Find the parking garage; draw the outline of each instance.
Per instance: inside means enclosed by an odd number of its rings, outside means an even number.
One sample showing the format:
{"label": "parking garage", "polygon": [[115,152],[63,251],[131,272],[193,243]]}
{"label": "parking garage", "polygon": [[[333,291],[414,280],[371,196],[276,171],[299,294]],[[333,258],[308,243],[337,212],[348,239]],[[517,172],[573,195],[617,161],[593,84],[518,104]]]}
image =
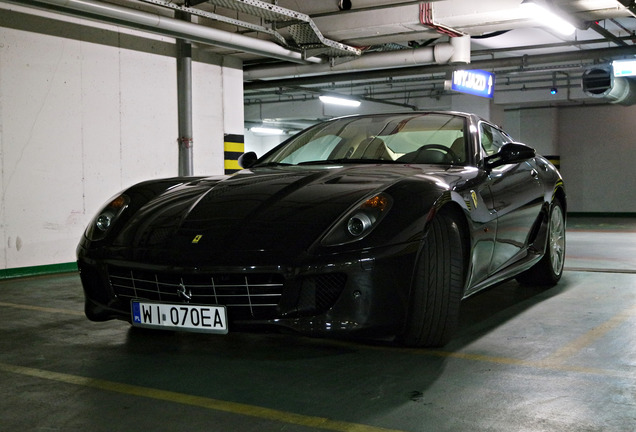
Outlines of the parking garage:
{"label": "parking garage", "polygon": [[[0,208],[1,391],[0,430],[80,430],[395,431],[636,431],[635,351],[636,289],[636,220],[633,124],[636,101],[633,68],[636,6],[629,0],[531,2],[547,8],[537,17],[520,0],[456,1],[302,1],[210,0],[205,2],[12,0],[0,2],[0,157],[2,161]],[[558,166],[568,195],[565,265],[560,283],[548,288],[507,280],[462,300],[456,334],[443,347],[406,347],[389,338],[323,338],[265,329],[219,335],[142,329],[121,321],[92,322],[85,317],[83,289],[76,262],[76,248],[87,227],[110,197],[138,182],[162,178],[235,175],[240,170],[239,155],[252,151],[259,157],[285,139],[320,121],[347,115],[427,111],[468,111],[490,120]],[[345,99],[355,105],[329,105],[324,97]],[[563,19],[556,24],[547,21],[548,13]]]}

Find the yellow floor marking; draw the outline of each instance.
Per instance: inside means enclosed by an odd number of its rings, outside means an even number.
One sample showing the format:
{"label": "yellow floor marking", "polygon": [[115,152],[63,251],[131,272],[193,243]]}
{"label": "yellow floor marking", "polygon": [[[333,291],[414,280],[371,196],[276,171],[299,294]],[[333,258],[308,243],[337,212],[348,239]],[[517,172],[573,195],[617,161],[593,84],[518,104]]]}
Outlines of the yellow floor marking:
{"label": "yellow floor marking", "polygon": [[597,326],[573,341],[564,346],[548,357],[544,358],[542,362],[554,366],[562,364],[569,358],[575,355],[582,350],[601,338],[610,331],[622,324],[630,318],[636,315],[636,305],[622,311],[608,320]]}
{"label": "yellow floor marking", "polygon": [[12,308],[17,309],[30,310],[43,312],[54,313],[59,313],[71,315],[84,316],[83,310],[74,310],[55,308],[36,306],[31,305],[10,303],[4,302],[0,302],[0,306]]}
{"label": "yellow floor marking", "polygon": [[175,392],[85,377],[33,368],[0,363],[0,371],[70,384],[129,395],[159,400],[257,418],[311,428],[341,432],[404,432],[398,430],[382,428],[359,424],[333,420],[327,418],[302,415],[261,407]]}
{"label": "yellow floor marking", "polygon": [[549,363],[544,361],[531,361],[502,357],[498,357],[476,354],[457,352],[431,351],[421,350],[422,354],[434,355],[440,357],[453,358],[490,363],[492,364],[511,365],[539,369],[555,371],[570,372],[606,376],[611,376],[621,378],[634,377],[634,374],[630,374],[622,371],[618,371],[567,365],[553,363]]}
{"label": "yellow floor marking", "polygon": [[[618,377],[633,376],[622,371],[583,367],[579,366],[570,366],[563,364],[566,360],[605,335],[609,331],[617,327],[636,314],[636,305],[624,310],[557,351],[548,357],[538,361],[534,361],[461,352],[454,352],[420,349],[376,346],[366,345],[365,348],[372,349],[409,352],[432,356],[460,359],[506,365],[510,365],[556,371],[571,372]],[[84,316],[82,311],[34,306],[30,305],[0,302],[0,306],[29,310]],[[342,341],[332,340],[328,342],[335,344],[348,344]],[[346,429],[349,431],[354,429]]]}

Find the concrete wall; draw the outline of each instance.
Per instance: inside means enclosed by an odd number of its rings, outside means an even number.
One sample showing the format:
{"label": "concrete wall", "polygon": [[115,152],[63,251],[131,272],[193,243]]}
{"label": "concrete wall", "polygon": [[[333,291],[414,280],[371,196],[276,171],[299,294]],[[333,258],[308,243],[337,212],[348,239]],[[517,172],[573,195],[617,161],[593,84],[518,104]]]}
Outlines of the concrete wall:
{"label": "concrete wall", "polygon": [[545,155],[559,155],[558,142],[558,134],[559,122],[558,109],[554,107],[548,107],[546,108],[518,109],[506,111],[502,125],[504,125],[507,132],[516,140],[526,144],[536,149],[538,153]]}
{"label": "concrete wall", "polygon": [[561,168],[566,184],[570,206],[569,210],[575,212],[636,213],[636,200],[633,195],[636,190],[636,138],[633,127],[636,123],[636,106],[604,105],[605,106],[563,108],[559,109],[559,122],[558,141],[561,157]]}
{"label": "concrete wall", "polygon": [[636,120],[636,106],[626,107],[618,105],[593,105],[587,106],[518,109],[507,111],[504,125],[514,138],[536,148],[539,153],[547,155],[560,155],[560,169],[565,181],[569,205],[568,211],[586,213],[636,213],[636,202],[631,195],[636,188],[636,176],[633,172],[636,161],[636,138],[634,138],[633,126]]}
{"label": "concrete wall", "polygon": [[[138,181],[178,175],[176,62],[174,40],[123,29],[45,13],[34,14],[16,6],[2,5],[0,11],[0,247],[0,269],[7,269],[72,262],[75,258],[75,248],[85,227],[98,209],[110,196]],[[241,62],[195,52],[193,66],[194,174],[223,174],[223,133],[243,133],[243,109],[235,103],[243,99]]]}
{"label": "concrete wall", "polygon": [[244,133],[245,137],[245,152],[253,151],[260,157],[290,136],[286,134],[280,135],[258,135],[246,129]]}

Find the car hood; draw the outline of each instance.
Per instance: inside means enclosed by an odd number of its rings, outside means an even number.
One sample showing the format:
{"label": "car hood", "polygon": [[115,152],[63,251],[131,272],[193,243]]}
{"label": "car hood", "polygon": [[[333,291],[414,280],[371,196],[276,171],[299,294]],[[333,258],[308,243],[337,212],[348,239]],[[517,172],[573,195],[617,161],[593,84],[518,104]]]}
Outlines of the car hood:
{"label": "car hood", "polygon": [[365,166],[325,166],[315,167],[299,166],[264,168],[242,171],[230,177],[202,179],[172,188],[142,206],[128,222],[115,241],[119,245],[138,251],[160,250],[167,261],[182,261],[189,257],[196,261],[213,257],[217,261],[233,253],[266,255],[270,254],[296,256],[307,251],[346,211],[370,195],[386,189],[403,179],[421,177],[424,171],[422,167],[404,166]]}

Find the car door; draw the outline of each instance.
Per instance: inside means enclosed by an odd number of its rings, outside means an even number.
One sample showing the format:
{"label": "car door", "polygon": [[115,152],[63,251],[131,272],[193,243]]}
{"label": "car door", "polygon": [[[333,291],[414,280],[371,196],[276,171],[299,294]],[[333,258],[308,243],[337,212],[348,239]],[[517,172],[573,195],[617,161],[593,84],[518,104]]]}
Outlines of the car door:
{"label": "car door", "polygon": [[[526,255],[526,245],[531,230],[540,213],[542,202],[542,187],[536,170],[529,161],[515,164],[508,164],[493,169],[489,175],[489,184],[491,197],[492,209],[496,214],[496,226],[495,243],[489,273],[493,274]],[[512,141],[509,136],[493,125],[483,122],[480,126],[480,139],[483,152],[487,155],[492,155],[499,151],[502,145]]]}

